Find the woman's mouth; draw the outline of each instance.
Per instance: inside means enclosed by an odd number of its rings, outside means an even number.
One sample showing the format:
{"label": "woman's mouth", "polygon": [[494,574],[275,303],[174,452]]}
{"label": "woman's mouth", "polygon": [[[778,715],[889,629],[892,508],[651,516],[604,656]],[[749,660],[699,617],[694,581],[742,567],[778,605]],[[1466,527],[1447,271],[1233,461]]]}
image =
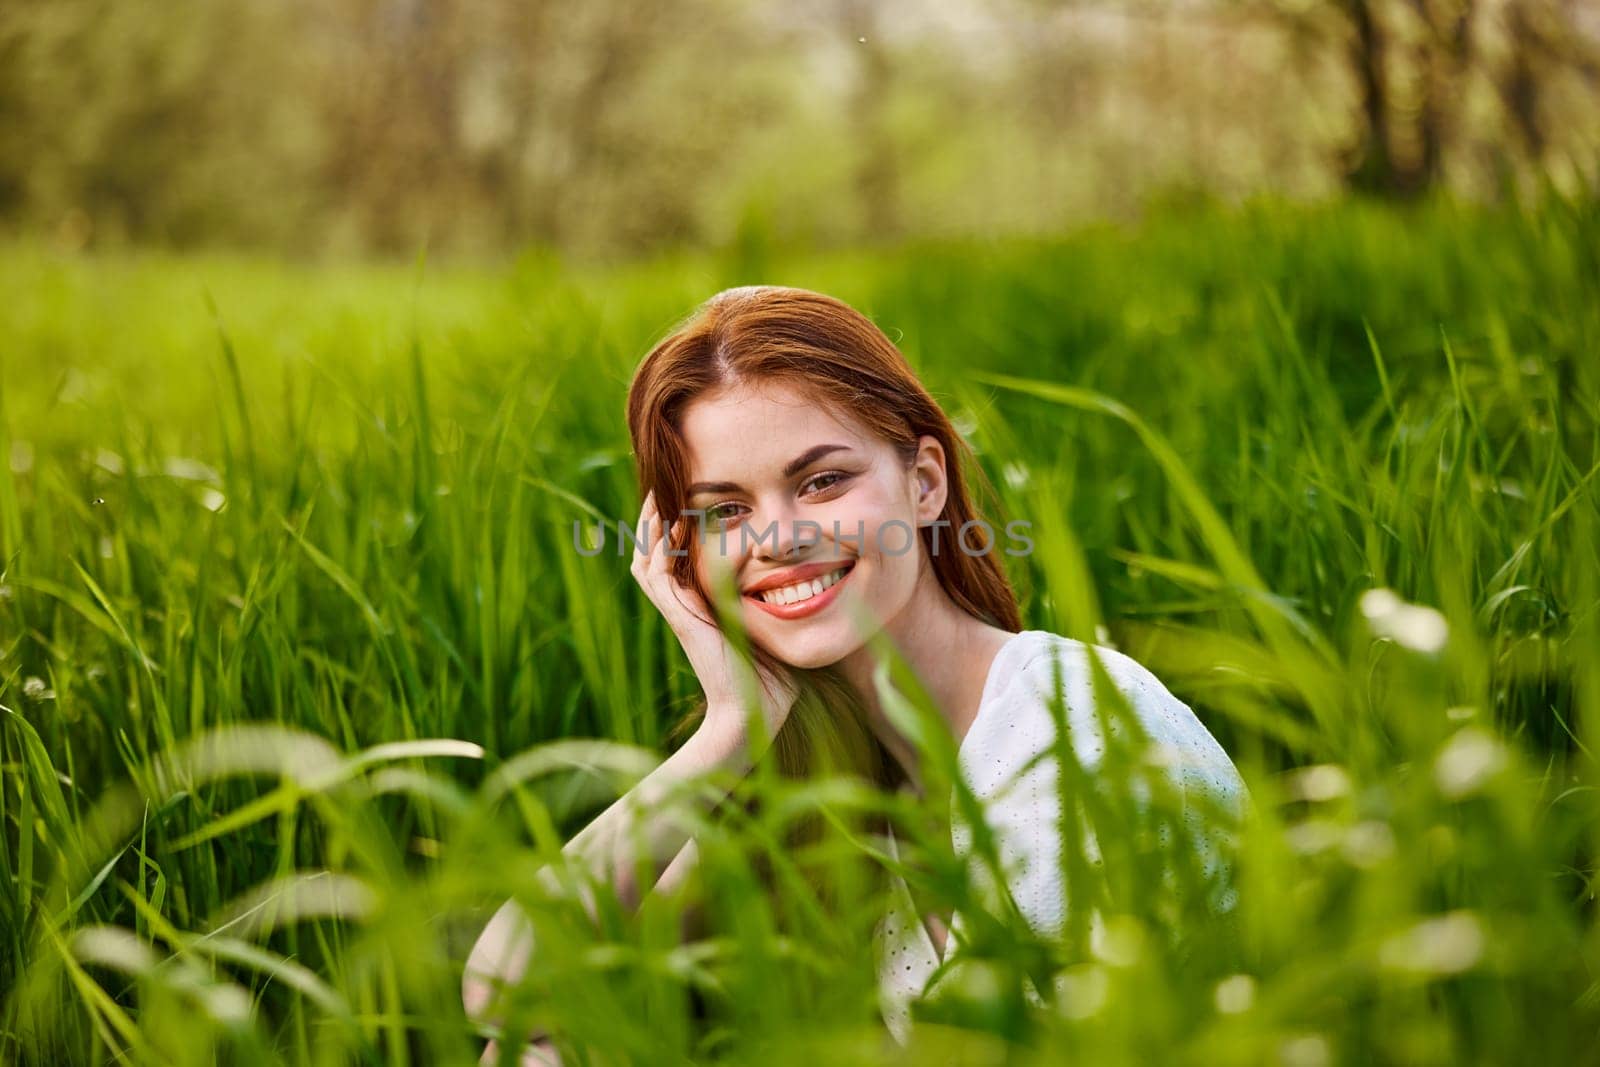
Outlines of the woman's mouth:
{"label": "woman's mouth", "polygon": [[837,598],[839,588],[853,570],[854,562],[844,561],[836,569],[809,580],[746,594],[761,609],[778,618],[789,620],[807,617],[823,610]]}

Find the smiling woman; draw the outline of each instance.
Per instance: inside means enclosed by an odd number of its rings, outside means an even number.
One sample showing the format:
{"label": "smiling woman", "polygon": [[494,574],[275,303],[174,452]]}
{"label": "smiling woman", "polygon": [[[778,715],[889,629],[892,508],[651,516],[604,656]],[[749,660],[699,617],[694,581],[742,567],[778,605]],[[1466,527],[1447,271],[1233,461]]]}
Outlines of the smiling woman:
{"label": "smiling woman", "polygon": [[[659,771],[657,785],[707,766],[747,768],[769,738],[748,735],[742,683],[753,667],[778,769],[792,778],[838,769],[927,801],[919,752],[881,705],[877,682],[884,637],[915,674],[947,725],[968,786],[989,805],[984,818],[996,832],[1008,890],[1034,927],[1047,932],[1064,912],[1064,887],[1045,841],[1056,836],[1061,816],[1050,762],[1036,759],[1054,740],[1043,656],[1066,662],[1065,693],[1082,765],[1093,768],[1106,743],[1096,739],[1091,667],[1071,654],[1085,647],[1044,631],[1025,631],[995,540],[970,499],[963,473],[976,469],[966,445],[895,346],[868,318],[836,298],[802,289],[755,285],[718,293],[645,356],[629,389],[627,415],[643,499],[633,573],[678,637],[706,697],[673,734],[693,734]],[[1236,812],[1242,791],[1236,770],[1192,712],[1141,667],[1121,656],[1112,671],[1141,725],[1135,730],[1168,748],[1176,784]],[[893,880],[887,918],[878,927],[883,1018],[898,1039],[906,1037],[906,999],[918,991],[963,924],[913,900],[903,879]],[[652,831],[659,891],[681,882],[694,859],[694,843],[663,828]],[[515,976],[488,956],[508,934],[487,929],[473,956],[483,972]],[[578,835],[591,840],[604,837],[625,797]],[[728,637],[730,627],[748,636],[753,663],[747,664]],[[713,594],[726,578],[741,595],[724,606]],[[815,819],[799,828],[797,841],[819,829]],[[626,863],[613,871],[632,891]],[[956,845],[971,828],[956,825]]]}

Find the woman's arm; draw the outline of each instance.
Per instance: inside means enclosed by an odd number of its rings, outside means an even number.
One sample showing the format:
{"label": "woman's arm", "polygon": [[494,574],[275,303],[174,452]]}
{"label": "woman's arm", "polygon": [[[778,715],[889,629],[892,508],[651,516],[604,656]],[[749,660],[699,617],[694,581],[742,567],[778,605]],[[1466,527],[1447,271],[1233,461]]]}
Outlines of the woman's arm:
{"label": "woman's arm", "polygon": [[[700,856],[698,839],[691,837],[668,866],[646,897],[669,896],[680,891],[698,865]],[[704,917],[700,904],[695,901],[687,901],[684,906],[680,922],[680,939],[686,943],[705,937]]]}
{"label": "woman's arm", "polygon": [[[519,1067],[563,1067],[561,1057],[551,1042],[542,1036],[528,1041],[517,1062]],[[481,1067],[495,1067],[499,1060],[498,1042],[490,1041],[478,1060]]]}
{"label": "woman's arm", "polygon": [[[635,876],[631,839],[634,826],[642,826],[654,889],[665,892],[681,884],[698,855],[691,835],[680,820],[649,817],[657,803],[675,784],[715,769],[731,770],[736,777],[749,771],[753,758],[737,714],[710,714],[689,740],[633,788],[598,815],[563,848],[563,854],[580,863],[598,880],[609,880],[626,907],[636,909],[642,899]],[[497,983],[514,984],[524,975],[533,947],[532,925],[515,899],[508,899],[488,922],[469,955],[463,975],[462,995],[468,1018],[479,1019],[491,1005]],[[554,871],[547,865],[537,875],[551,890],[560,888]],[[598,918],[593,902],[585,892],[583,902],[592,920]]]}
{"label": "woman's arm", "polygon": [[[664,524],[651,489],[642,505],[631,572],[677,637],[708,701],[705,719],[692,737],[635,787],[600,814],[563,848],[563,855],[579,862],[596,880],[611,883],[624,905],[635,909],[642,898],[635,880],[634,831],[642,828],[651,882],[656,883],[669,859],[675,861],[691,833],[676,821],[646,818],[651,809],[678,783],[714,769],[729,769],[742,778],[762,752],[752,751],[745,693],[753,693],[764,727],[760,744],[769,745],[784,723],[798,695],[797,683],[788,670],[768,671],[746,661],[711,617],[708,604],[693,585],[676,578],[670,561],[687,549],[685,535],[695,528],[686,519]],[[494,999],[494,982],[515,983],[524,973],[533,947],[531,923],[514,900],[508,900],[489,922],[469,956],[462,981],[463,1001],[470,1019],[482,1015]],[[713,584],[732,585],[731,562],[713,554],[707,557]],[[537,875],[548,887],[557,888],[560,882],[548,866]],[[583,902],[592,919],[597,918],[593,902],[584,891]],[[693,852],[672,878],[682,878],[694,856]]]}
{"label": "woman's arm", "polygon": [[[669,893],[680,887],[698,862],[697,840],[691,836],[674,858],[646,898],[656,893]],[[560,1056],[544,1031],[530,1030],[530,1039],[518,1062],[519,1067],[563,1067]],[[492,995],[492,984],[473,977],[471,988],[464,980],[462,996],[470,1014],[476,1014]],[[526,931],[526,920],[514,900],[508,900],[496,914],[490,925],[501,922],[506,929]],[[683,939],[688,942],[701,934],[701,914],[698,907],[692,905],[685,909],[681,929]],[[499,1059],[498,1041],[490,1040],[478,1061],[484,1067],[492,1067]],[[492,936],[487,927],[479,943]]]}

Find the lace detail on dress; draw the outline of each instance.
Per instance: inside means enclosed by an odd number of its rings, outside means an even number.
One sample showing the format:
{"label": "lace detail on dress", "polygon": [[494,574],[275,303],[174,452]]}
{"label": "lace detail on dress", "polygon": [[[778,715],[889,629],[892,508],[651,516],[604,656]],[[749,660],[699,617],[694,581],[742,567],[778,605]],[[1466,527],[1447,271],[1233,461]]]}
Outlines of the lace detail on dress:
{"label": "lace detail on dress", "polygon": [[[1066,923],[1066,900],[1059,869],[1061,812],[1056,790],[1057,762],[1050,755],[1034,759],[1054,745],[1054,661],[1060,662],[1062,688],[1076,759],[1089,773],[1100,765],[1107,744],[1093,702],[1093,677],[1086,644],[1045,631],[1022,631],[1001,648],[985,687],[986,697],[960,747],[961,774],[983,806],[985,820],[994,833],[1007,889],[1031,927],[1043,936],[1060,936]],[[1209,884],[1220,888],[1208,903],[1218,912],[1231,910],[1236,899],[1225,863],[1224,838],[1249,802],[1244,785],[1229,757],[1191,710],[1141,664],[1117,650],[1094,646],[1113,683],[1124,695],[1183,801],[1182,816]],[[941,961],[902,879],[892,877],[888,913],[878,926],[880,1002],[887,1026],[902,1045],[910,1038],[910,1001],[927,993],[926,982]],[[999,899],[986,865],[974,864],[973,880],[985,907],[998,908]],[[956,814],[952,826],[952,846],[959,855],[971,853],[972,831]],[[945,953],[962,940],[963,916],[957,911],[950,926]],[[1096,864],[1100,857],[1095,837],[1082,825],[1085,858]],[[1030,985],[1026,992],[1037,1006],[1043,1001]],[[888,848],[898,857],[891,833]],[[1122,725],[1112,719],[1113,735]],[[1212,816],[1226,814],[1223,825]]]}

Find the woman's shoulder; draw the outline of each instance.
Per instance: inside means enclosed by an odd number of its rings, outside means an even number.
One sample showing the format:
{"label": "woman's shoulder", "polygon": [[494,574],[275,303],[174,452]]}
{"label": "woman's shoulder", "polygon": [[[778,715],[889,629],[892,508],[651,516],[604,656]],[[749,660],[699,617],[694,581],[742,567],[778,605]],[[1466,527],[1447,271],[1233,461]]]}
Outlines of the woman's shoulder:
{"label": "woman's shoulder", "polygon": [[[1152,750],[1141,754],[1141,762],[1155,767],[1177,787],[1174,796],[1209,873],[1226,869],[1221,845],[1249,807],[1248,791],[1231,759],[1196,714],[1145,665],[1119,650],[1042,631],[1024,631],[1004,647],[981,708],[960,749],[961,774],[982,806],[984,820],[995,833],[1016,901],[1038,930],[1058,930],[1065,907],[1059,882],[1060,766],[1057,757],[1058,722],[1066,726],[1076,764],[1093,776],[1105,761],[1109,734],[1148,744]],[[1098,706],[1096,698],[1106,695],[1095,679],[1095,659],[1123,698],[1139,729],[1130,735],[1128,717]],[[970,829],[958,815],[952,834],[960,850],[971,842]],[[1085,854],[1098,854],[1093,827],[1084,830]],[[1117,779],[1141,797],[1152,799],[1143,783]]]}
{"label": "woman's shoulder", "polygon": [[1121,651],[1101,644],[1091,644],[1044,630],[1024,630],[1004,646],[993,668],[998,671],[960,750],[966,769],[978,773],[975,785],[1000,784],[997,774],[1015,773],[1055,741],[1058,721],[1065,720],[1077,760],[1089,770],[1103,759],[1107,728],[1114,737],[1127,729],[1122,716],[1101,713],[1096,697],[1107,695],[1097,685],[1093,660],[1098,660],[1112,685],[1120,692],[1146,739],[1180,770],[1187,785],[1232,793],[1243,790],[1238,773],[1224,750],[1188,704],[1178,698],[1147,666]]}
{"label": "woman's shoulder", "polygon": [[1092,690],[1092,658],[1103,666],[1112,681],[1137,708],[1148,709],[1177,699],[1148,667],[1132,657],[1108,645],[1092,644],[1045,630],[1023,630],[1005,648],[1009,652],[1016,646],[996,691],[1037,690],[1043,687],[1054,687],[1058,671],[1066,697],[1071,698]]}

